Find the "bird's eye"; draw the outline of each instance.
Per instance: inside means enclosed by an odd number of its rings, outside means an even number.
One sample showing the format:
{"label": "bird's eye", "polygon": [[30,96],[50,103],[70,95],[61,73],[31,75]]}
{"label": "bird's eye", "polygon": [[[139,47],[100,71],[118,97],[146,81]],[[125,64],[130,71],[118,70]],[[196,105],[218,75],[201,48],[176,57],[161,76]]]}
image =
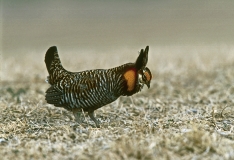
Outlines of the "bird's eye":
{"label": "bird's eye", "polygon": [[143,73],[142,77],[143,81],[147,81],[147,78],[144,73]]}

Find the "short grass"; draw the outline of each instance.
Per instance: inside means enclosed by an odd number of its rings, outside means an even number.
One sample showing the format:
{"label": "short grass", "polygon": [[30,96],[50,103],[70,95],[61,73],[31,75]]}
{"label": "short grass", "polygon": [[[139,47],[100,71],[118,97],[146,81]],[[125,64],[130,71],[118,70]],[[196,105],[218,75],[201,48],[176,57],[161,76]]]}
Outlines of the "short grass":
{"label": "short grass", "polygon": [[[95,128],[93,123],[87,115],[85,115],[85,124],[79,125],[75,122],[72,114],[64,109],[55,107],[46,103],[44,99],[45,91],[49,85],[43,81],[47,75],[44,63],[44,53],[23,55],[19,58],[4,55],[2,61],[2,68],[0,94],[0,151],[1,159],[94,159],[115,160],[124,159],[128,160],[135,159],[234,159],[234,48],[225,46],[223,47],[184,47],[154,48],[150,50],[149,61],[148,65],[154,76],[149,90],[145,89],[141,92],[131,97],[122,97],[113,103],[99,109],[95,112],[98,119],[101,123],[101,128]],[[137,55],[132,52],[117,54],[89,54],[85,55],[60,53],[64,65],[67,69],[75,71],[94,68],[110,68],[130,61],[134,62]]]}

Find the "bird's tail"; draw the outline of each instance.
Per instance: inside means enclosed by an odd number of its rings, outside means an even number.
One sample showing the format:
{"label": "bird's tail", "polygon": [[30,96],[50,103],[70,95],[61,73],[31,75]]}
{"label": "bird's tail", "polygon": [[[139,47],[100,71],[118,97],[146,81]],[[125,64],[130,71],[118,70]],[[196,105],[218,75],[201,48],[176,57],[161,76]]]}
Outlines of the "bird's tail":
{"label": "bird's tail", "polygon": [[56,46],[51,46],[53,47],[50,47],[47,51],[45,55],[45,62],[49,75],[47,79],[48,83],[52,85],[59,81],[63,75],[63,74],[67,72],[63,67],[60,60],[58,53],[57,48]]}

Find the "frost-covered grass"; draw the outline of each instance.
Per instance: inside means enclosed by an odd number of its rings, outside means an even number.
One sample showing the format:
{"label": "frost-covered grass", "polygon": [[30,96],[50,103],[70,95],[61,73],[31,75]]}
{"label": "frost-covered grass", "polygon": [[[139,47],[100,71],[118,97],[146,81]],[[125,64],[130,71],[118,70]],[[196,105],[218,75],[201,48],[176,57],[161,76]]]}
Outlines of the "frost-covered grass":
{"label": "frost-covered grass", "polygon": [[[148,67],[152,70],[153,78],[150,89],[145,89],[141,92],[131,97],[122,97],[110,104],[95,111],[97,117],[101,124],[101,128],[95,128],[93,122],[86,114],[84,124],[78,125],[74,120],[72,113],[48,104],[44,100],[44,93],[48,86],[44,81],[47,74],[44,62],[44,53],[36,54],[27,54],[18,58],[11,56],[3,56],[0,93],[0,151],[1,159],[119,159],[213,159],[234,159],[234,48],[222,47],[186,47],[171,47],[169,48],[156,48],[150,49]],[[74,71],[96,68],[110,68],[130,61],[134,62],[138,53],[127,52],[115,54],[73,54],[59,53],[65,68]]]}

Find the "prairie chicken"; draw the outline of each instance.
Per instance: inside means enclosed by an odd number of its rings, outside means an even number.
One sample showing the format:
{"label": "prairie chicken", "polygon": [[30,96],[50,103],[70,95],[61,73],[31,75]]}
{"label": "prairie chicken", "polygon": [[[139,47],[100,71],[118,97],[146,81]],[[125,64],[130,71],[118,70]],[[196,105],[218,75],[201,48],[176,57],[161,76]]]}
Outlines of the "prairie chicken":
{"label": "prairie chicken", "polygon": [[74,115],[77,122],[80,122],[80,118],[82,111],[88,112],[89,117],[94,121],[97,127],[100,127],[99,123],[94,116],[94,110],[99,108],[114,101],[121,96],[130,96],[138,92],[142,89],[145,83],[150,89],[150,84],[152,77],[150,70],[146,66],[148,59],[148,53],[149,49],[148,45],[145,49],[141,49],[140,53],[135,63],[128,63],[114,68],[108,69],[100,69],[90,70],[79,72],[71,72],[64,69],[61,63],[56,46],[52,46],[47,50],[45,57],[45,62],[49,75],[47,78],[47,81],[51,86],[47,89],[45,99],[47,103],[52,104],[57,107],[62,107],[73,112]]}

